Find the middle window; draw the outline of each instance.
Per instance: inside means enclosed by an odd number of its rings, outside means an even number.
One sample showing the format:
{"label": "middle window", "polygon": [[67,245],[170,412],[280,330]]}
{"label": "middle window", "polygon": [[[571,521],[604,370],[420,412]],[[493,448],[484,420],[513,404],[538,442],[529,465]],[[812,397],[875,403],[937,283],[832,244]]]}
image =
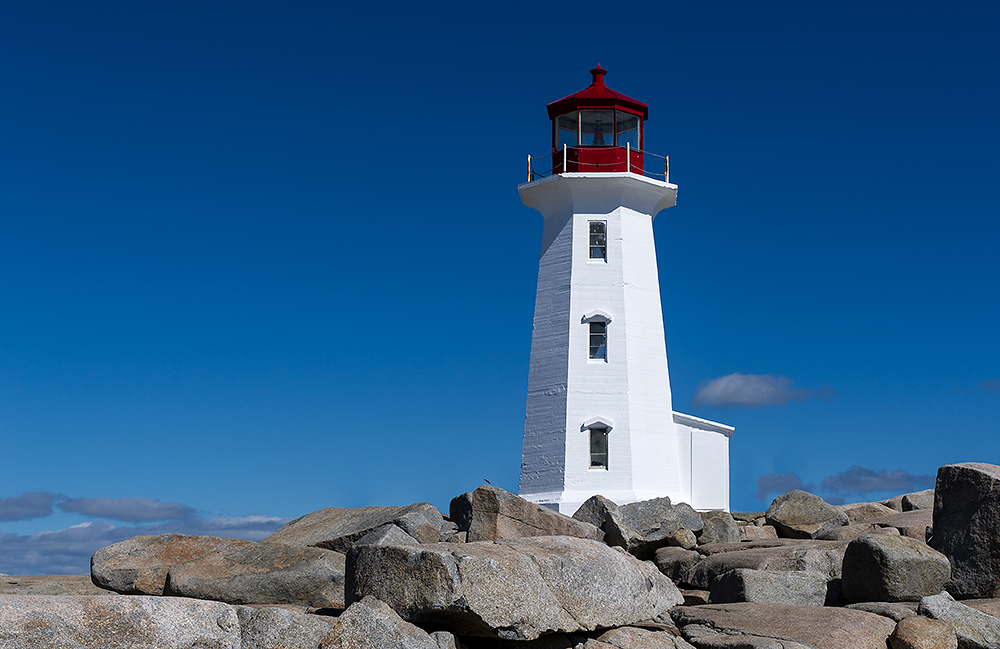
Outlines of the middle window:
{"label": "middle window", "polygon": [[590,341],[589,346],[589,358],[603,360],[607,361],[607,322],[599,321],[591,321],[589,324],[590,332],[589,337]]}

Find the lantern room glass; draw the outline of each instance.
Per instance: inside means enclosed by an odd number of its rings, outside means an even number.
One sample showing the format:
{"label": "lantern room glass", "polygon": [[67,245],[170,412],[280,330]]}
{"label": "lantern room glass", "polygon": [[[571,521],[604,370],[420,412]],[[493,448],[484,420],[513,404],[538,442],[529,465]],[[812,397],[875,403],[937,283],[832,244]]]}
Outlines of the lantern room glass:
{"label": "lantern room glass", "polygon": [[622,147],[629,146],[633,150],[640,150],[640,118],[636,115],[620,111],[616,111],[617,125],[617,146]]}
{"label": "lantern room glass", "polygon": [[556,148],[561,150],[564,146],[571,147],[575,147],[578,145],[577,124],[577,111],[558,116],[555,123],[556,131]]}
{"label": "lantern room glass", "polygon": [[581,146],[614,146],[614,110],[586,110],[580,109]]}

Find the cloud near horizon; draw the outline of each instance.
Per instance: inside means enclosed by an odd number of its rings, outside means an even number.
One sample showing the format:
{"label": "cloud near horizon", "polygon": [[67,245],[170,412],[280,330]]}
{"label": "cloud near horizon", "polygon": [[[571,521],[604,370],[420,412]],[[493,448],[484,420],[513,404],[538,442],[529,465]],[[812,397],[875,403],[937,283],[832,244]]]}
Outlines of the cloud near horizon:
{"label": "cloud near horizon", "polygon": [[48,530],[25,535],[0,532],[0,573],[21,575],[38,574],[84,574],[89,572],[90,557],[100,548],[135,536],[173,533],[233,538],[260,541],[292,519],[272,516],[253,515],[240,517],[202,517],[192,507],[176,502],[167,503],[147,498],[70,498],[65,495],[46,492],[27,492],[19,495],[0,499],[0,521],[6,522],[31,520],[52,515],[55,509],[88,517],[128,523],[133,525],[118,526],[106,520],[89,521],[58,530]]}
{"label": "cloud near horizon", "polygon": [[88,517],[108,519],[124,522],[146,522],[182,520],[195,516],[195,510],[185,505],[173,502],[167,503],[147,498],[71,498],[56,504],[61,511],[80,514]]}
{"label": "cloud near horizon", "polygon": [[22,521],[49,516],[53,513],[53,506],[57,501],[67,499],[64,495],[45,492],[26,492],[19,495],[6,498],[0,498],[0,522]]}
{"label": "cloud near horizon", "polygon": [[755,497],[759,500],[767,502],[772,494],[777,496],[797,488],[818,495],[831,504],[842,504],[846,498],[860,496],[880,492],[891,492],[895,495],[918,491],[934,487],[937,476],[927,475],[915,475],[903,470],[874,470],[854,465],[845,471],[822,479],[818,485],[804,483],[796,473],[777,474],[773,473],[763,475],[757,479],[757,490]]}
{"label": "cloud near horizon", "polygon": [[118,527],[105,521],[92,521],[53,531],[43,531],[28,535],[11,534],[0,532],[0,573],[19,575],[48,574],[87,574],[90,569],[90,557],[100,548],[135,536],[174,533],[223,537],[257,541],[261,540],[292,519],[266,516],[192,518],[181,521],[139,526]]}
{"label": "cloud near horizon", "polygon": [[784,376],[735,373],[704,382],[699,387],[692,401],[692,406],[701,406],[719,408],[751,408],[786,405],[790,402],[800,402],[815,398],[829,400],[837,396],[836,390],[826,385],[816,391],[794,387],[792,379]]}

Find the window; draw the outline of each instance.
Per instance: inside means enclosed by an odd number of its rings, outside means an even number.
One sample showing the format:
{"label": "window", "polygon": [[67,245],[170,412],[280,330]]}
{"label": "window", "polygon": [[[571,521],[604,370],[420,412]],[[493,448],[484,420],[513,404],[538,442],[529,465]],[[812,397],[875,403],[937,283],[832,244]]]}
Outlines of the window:
{"label": "window", "polygon": [[589,359],[607,360],[607,322],[599,321],[591,321],[589,324]]}
{"label": "window", "polygon": [[639,117],[622,111],[616,111],[617,125],[617,146],[624,147],[628,144],[632,150],[637,150],[640,148],[639,131]]}
{"label": "window", "polygon": [[606,260],[607,247],[606,242],[606,222],[602,221],[589,221],[589,255],[590,259],[595,259]]}
{"label": "window", "polygon": [[614,110],[580,110],[580,145],[612,146],[614,142]]}
{"label": "window", "polygon": [[595,426],[588,429],[590,438],[590,469],[608,469],[608,428],[601,426]]}
{"label": "window", "polygon": [[578,146],[577,121],[577,113],[576,111],[557,117],[555,121],[557,131],[557,135],[555,139],[557,148],[561,150],[563,146],[574,147]]}

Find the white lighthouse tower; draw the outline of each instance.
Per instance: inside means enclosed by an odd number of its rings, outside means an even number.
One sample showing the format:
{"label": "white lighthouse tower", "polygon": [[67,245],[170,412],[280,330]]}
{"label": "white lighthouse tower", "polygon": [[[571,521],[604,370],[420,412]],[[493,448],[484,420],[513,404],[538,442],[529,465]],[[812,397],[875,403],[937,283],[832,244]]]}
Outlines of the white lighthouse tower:
{"label": "white lighthouse tower", "polygon": [[672,406],[652,224],[657,213],[676,204],[677,186],[670,183],[665,157],[661,175],[643,171],[654,156],[643,151],[648,106],[606,87],[603,68],[596,67],[590,87],[547,105],[553,129],[551,174],[541,177],[529,167],[529,181],[518,188],[524,204],[539,211],[544,219],[534,319],[519,495],[571,515],[588,498],[598,493],[620,504],[666,496],[702,510],[729,508],[729,440],[734,428],[672,411]]}

